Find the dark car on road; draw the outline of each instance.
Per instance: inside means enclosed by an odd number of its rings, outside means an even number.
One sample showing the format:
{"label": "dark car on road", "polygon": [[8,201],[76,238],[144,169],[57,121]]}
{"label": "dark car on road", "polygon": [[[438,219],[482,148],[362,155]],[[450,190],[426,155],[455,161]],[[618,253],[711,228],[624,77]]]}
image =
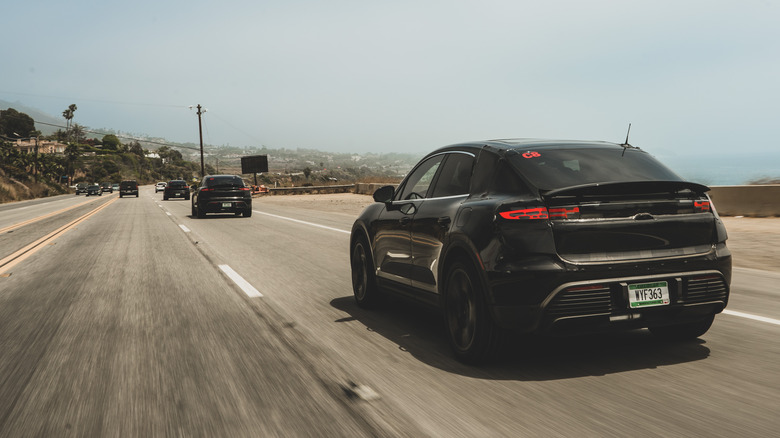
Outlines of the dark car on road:
{"label": "dark car on road", "polygon": [[251,188],[246,186],[241,178],[236,175],[209,175],[204,177],[197,189],[192,194],[192,216],[202,218],[208,213],[233,213],[237,216],[242,214],[246,217],[252,216],[252,205]]}
{"label": "dark car on road", "polygon": [[170,180],[164,189],[163,200],[167,200],[171,198],[182,198],[186,200],[190,200],[190,189],[186,181],[182,180]]}
{"label": "dark car on road", "polygon": [[102,196],[102,191],[100,185],[96,184],[91,184],[87,186],[86,192],[86,196],[94,195],[101,196]]}
{"label": "dark car on road", "polygon": [[87,191],[88,184],[86,183],[78,183],[76,186],[75,194],[78,195],[81,193],[86,193]]}
{"label": "dark car on road", "polygon": [[128,196],[133,196],[138,197],[139,195],[138,183],[134,180],[126,180],[121,182],[120,181],[119,197]]}
{"label": "dark car on road", "polygon": [[393,292],[442,308],[451,349],[459,360],[472,363],[492,358],[508,333],[569,334],[647,328],[660,339],[687,340],[703,335],[728,302],[731,277],[731,254],[726,245],[727,233],[703,185],[684,180],[647,153],[631,145],[600,142],[522,140],[496,140],[447,146],[425,156],[397,187],[385,186],[374,192],[375,203],[366,208],[352,227],[350,249],[353,290],[358,305],[371,308],[381,304],[382,293]]}
{"label": "dark car on road", "polygon": [[113,189],[112,184],[108,182],[101,183],[101,192],[106,192],[113,193]]}

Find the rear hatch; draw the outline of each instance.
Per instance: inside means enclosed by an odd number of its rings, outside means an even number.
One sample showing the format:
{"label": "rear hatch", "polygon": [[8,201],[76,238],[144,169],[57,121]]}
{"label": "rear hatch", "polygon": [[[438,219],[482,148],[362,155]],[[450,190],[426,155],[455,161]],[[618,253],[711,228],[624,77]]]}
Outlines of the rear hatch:
{"label": "rear hatch", "polygon": [[711,209],[710,199],[706,196],[707,187],[694,183],[674,181],[655,181],[649,182],[613,183],[590,185],[553,190],[543,194],[558,254],[564,259],[577,263],[633,260],[689,256],[707,253],[712,250],[716,235],[716,219]]}
{"label": "rear hatch", "polygon": [[200,189],[200,195],[205,200],[229,200],[251,198],[251,189],[245,186],[243,182],[239,177],[231,176],[215,176],[206,178],[206,186]]}
{"label": "rear hatch", "polygon": [[[634,147],[608,144],[595,147],[570,147],[508,152],[507,157],[529,185],[536,188],[537,194],[534,201],[502,206],[504,218],[519,219],[525,216],[513,212],[532,211],[531,207],[538,209],[538,214],[527,215],[536,222],[546,222],[557,253],[564,260],[581,264],[641,260],[700,255],[712,251],[717,239],[717,219],[706,192],[710,189],[703,185],[685,181],[650,155]],[[517,220],[508,221],[520,225]]]}

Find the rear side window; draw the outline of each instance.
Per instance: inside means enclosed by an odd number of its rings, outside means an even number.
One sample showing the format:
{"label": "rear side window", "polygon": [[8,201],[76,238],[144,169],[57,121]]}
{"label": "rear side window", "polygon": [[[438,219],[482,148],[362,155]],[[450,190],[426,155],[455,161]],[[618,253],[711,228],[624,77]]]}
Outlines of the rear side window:
{"label": "rear side window", "polygon": [[471,154],[463,153],[449,153],[445,162],[437,179],[436,184],[430,197],[442,197],[468,194],[471,180],[474,158]]}
{"label": "rear side window", "polygon": [[586,184],[612,182],[657,181],[679,181],[683,179],[647,153],[637,149],[591,148],[571,148],[569,149],[546,149],[542,150],[514,151],[507,153],[508,159],[526,178],[540,190],[550,190]]}

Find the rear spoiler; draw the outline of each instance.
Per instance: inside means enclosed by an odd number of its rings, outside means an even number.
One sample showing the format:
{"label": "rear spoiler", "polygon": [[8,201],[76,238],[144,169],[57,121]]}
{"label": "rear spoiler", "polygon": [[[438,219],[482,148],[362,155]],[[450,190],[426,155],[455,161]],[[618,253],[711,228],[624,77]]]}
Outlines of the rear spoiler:
{"label": "rear spoiler", "polygon": [[546,198],[550,198],[560,196],[569,196],[603,194],[611,194],[616,195],[634,193],[648,194],[651,193],[677,193],[682,191],[689,190],[702,195],[711,189],[707,186],[696,183],[684,181],[636,181],[634,182],[614,182],[594,183],[567,187],[550,190],[540,190],[540,194]]}

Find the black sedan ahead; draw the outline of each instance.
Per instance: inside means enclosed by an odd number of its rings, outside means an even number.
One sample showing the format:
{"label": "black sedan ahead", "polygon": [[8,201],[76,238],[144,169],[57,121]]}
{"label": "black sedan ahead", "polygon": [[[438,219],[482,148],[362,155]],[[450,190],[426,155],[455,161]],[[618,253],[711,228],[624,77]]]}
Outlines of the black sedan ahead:
{"label": "black sedan ahead", "polygon": [[101,196],[102,196],[102,190],[99,184],[91,184],[87,186],[86,191],[86,196],[94,195]]}
{"label": "black sedan ahead", "polygon": [[443,147],[425,156],[397,188],[388,185],[376,191],[373,204],[367,207],[353,225],[350,242],[353,293],[361,307],[377,307],[383,292],[393,292],[437,306],[443,310],[452,350],[460,361],[475,363],[492,357],[508,332],[574,334],[586,332],[646,328],[662,339],[689,339],[703,335],[728,302],[731,274],[731,255],[726,245],[727,233],[707,194],[709,187],[685,181],[644,151],[630,145],[598,142],[519,140],[496,140]]}
{"label": "black sedan ahead", "polygon": [[167,200],[171,198],[182,198],[186,200],[190,200],[190,189],[186,181],[182,180],[170,180],[167,184],[163,190],[163,200]]}
{"label": "black sedan ahead", "polygon": [[206,213],[233,213],[237,216],[243,214],[245,218],[252,216],[252,205],[251,188],[247,187],[238,175],[210,175],[203,178],[199,187],[192,193],[192,216],[199,218],[205,217]]}

